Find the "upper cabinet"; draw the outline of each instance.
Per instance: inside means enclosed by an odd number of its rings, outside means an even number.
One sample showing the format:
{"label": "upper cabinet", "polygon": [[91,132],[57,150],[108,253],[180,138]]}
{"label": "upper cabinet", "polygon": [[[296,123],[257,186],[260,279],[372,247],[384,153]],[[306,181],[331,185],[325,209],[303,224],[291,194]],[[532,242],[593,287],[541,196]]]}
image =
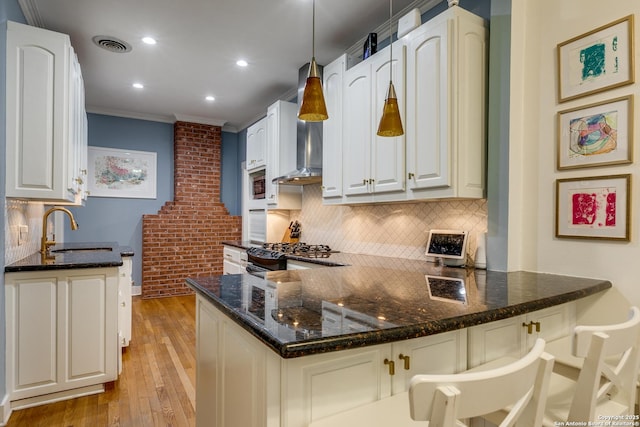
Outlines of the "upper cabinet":
{"label": "upper cabinet", "polygon": [[404,191],[405,140],[404,136],[390,138],[377,136],[377,130],[389,86],[391,70],[401,112],[404,121],[404,106],[405,88],[404,84],[405,56],[405,47],[402,41],[394,43],[393,58],[389,56],[389,46],[368,59],[347,70],[344,75],[343,88],[343,130],[345,143],[343,147],[343,191],[347,201],[352,196],[365,195],[359,201],[374,201],[373,195],[388,192],[400,192]]}
{"label": "upper cabinet", "polygon": [[86,178],[87,124],[84,100],[84,89],[80,67],[67,35],[13,22],[7,22],[6,161],[6,196],[11,197],[80,205],[86,197]]}
{"label": "upper cabinet", "polygon": [[302,186],[296,186],[280,185],[271,181],[275,178],[284,175],[296,169],[297,152],[296,147],[297,105],[293,102],[277,101],[267,109],[266,124],[266,179],[265,183],[266,191],[266,201],[268,209],[301,209],[301,202]]}
{"label": "upper cabinet", "polygon": [[405,37],[408,53],[407,66],[407,117],[405,130],[407,139],[407,195],[409,199],[419,199],[448,197],[483,198],[485,185],[487,54],[487,32],[484,20],[459,7],[451,7],[446,11],[415,30]]}
{"label": "upper cabinet", "polygon": [[266,161],[266,127],[267,121],[265,117],[251,126],[247,129],[246,150],[246,170],[251,171],[260,168],[264,168]]}
{"label": "upper cabinet", "polygon": [[[485,197],[487,53],[488,33],[483,19],[454,5],[393,44],[393,60],[389,61],[389,47],[348,69],[342,71],[342,91],[337,95],[329,79],[337,81],[339,68],[334,62],[327,67],[332,73],[325,73],[325,84],[329,103],[341,103],[341,107],[334,107],[341,123],[325,124],[324,148],[342,145],[342,165],[327,165],[332,161],[325,156],[323,168],[323,195],[325,204],[345,204],[453,198],[480,198]],[[379,137],[376,133],[389,83],[390,68],[405,131],[405,135],[393,138]],[[342,181],[342,194],[335,186]]]}
{"label": "upper cabinet", "polygon": [[347,64],[347,55],[344,54],[323,68],[323,84],[325,103],[330,114],[328,119],[323,122],[323,165],[322,194],[325,200],[340,198],[342,194],[342,170],[343,160],[342,156],[343,138],[343,79]]}
{"label": "upper cabinet", "polygon": [[297,104],[289,102],[277,101],[266,109],[268,115],[247,129],[246,150],[247,154],[246,169],[248,185],[245,191],[245,205],[249,210],[262,209],[279,209],[288,210],[301,208],[302,194],[302,186],[275,185],[272,180],[296,169],[297,156],[296,143],[297,115]]}

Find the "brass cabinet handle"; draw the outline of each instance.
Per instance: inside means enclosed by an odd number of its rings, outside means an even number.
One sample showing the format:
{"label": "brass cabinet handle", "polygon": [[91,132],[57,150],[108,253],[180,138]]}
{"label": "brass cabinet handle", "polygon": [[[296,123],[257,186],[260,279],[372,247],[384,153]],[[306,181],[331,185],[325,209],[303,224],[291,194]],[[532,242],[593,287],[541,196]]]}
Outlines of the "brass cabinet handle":
{"label": "brass cabinet handle", "polygon": [[532,334],[533,330],[533,326],[535,326],[535,328],[536,332],[540,332],[540,322],[536,322],[530,321],[528,324],[524,322],[523,321],[522,326],[527,328],[527,332],[528,334]]}
{"label": "brass cabinet handle", "polygon": [[402,353],[398,356],[400,360],[403,360],[404,364],[404,369],[406,370],[410,370],[410,356],[406,355],[403,355]]}
{"label": "brass cabinet handle", "polygon": [[395,376],[395,362],[386,358],[384,360],[384,364],[389,366],[388,367],[389,375],[393,376],[394,374]]}
{"label": "brass cabinet handle", "polygon": [[408,179],[413,179],[415,175],[412,173],[408,173]]}

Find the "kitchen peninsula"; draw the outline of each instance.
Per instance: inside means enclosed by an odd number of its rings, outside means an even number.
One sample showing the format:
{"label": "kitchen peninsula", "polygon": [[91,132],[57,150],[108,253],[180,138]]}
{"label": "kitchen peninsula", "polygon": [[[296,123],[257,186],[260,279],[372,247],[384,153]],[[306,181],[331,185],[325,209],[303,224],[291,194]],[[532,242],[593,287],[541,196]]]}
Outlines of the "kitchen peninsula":
{"label": "kitchen peninsula", "polygon": [[526,272],[502,272],[446,267],[420,261],[343,254],[342,261],[350,260],[347,266],[268,272],[262,278],[246,274],[187,279],[187,284],[196,291],[197,365],[197,425],[289,426],[300,427],[320,418],[405,391],[410,378],[417,373],[454,373],[509,353],[524,354],[537,336],[552,340],[568,335],[577,322],[601,300],[624,301],[609,281]]}

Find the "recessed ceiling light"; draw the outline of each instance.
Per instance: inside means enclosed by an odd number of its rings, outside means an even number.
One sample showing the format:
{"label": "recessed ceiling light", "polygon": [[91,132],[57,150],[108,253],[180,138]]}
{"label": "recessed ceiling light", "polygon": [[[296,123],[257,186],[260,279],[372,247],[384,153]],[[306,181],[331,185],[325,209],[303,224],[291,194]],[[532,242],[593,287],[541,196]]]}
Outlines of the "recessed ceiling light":
{"label": "recessed ceiling light", "polygon": [[137,89],[143,89],[144,87],[144,85],[140,83],[133,83],[132,86]]}
{"label": "recessed ceiling light", "polygon": [[213,96],[209,96],[211,95],[205,97],[205,99],[206,101],[210,101],[211,102],[215,100],[215,97]]}
{"label": "recessed ceiling light", "polygon": [[236,62],[237,65],[241,67],[245,67],[248,66],[248,62],[246,60],[242,60],[242,59]]}
{"label": "recessed ceiling light", "polygon": [[142,40],[145,43],[151,45],[155,45],[157,43],[155,39],[151,37],[143,37]]}

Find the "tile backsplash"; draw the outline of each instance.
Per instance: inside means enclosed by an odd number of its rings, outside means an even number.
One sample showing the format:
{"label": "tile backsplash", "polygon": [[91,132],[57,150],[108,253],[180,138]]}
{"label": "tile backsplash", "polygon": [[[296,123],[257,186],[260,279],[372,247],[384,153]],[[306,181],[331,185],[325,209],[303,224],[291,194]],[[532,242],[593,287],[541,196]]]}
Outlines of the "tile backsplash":
{"label": "tile backsplash", "polygon": [[[29,202],[12,199],[5,199],[5,265],[10,264],[26,257],[40,250],[40,242],[42,230],[42,219],[44,212],[44,204],[39,202]],[[26,229],[21,231],[21,226],[26,226]]]}
{"label": "tile backsplash", "polygon": [[328,244],[332,249],[344,252],[424,260],[426,243],[430,229],[458,229],[470,231],[468,252],[472,257],[475,252],[477,236],[487,232],[487,208],[486,199],[470,200],[443,200],[413,203],[381,204],[345,206],[326,206],[322,204],[322,195],[320,185],[308,185],[304,187],[302,210],[291,212],[291,221],[296,219],[302,223],[301,240],[311,244]]}

